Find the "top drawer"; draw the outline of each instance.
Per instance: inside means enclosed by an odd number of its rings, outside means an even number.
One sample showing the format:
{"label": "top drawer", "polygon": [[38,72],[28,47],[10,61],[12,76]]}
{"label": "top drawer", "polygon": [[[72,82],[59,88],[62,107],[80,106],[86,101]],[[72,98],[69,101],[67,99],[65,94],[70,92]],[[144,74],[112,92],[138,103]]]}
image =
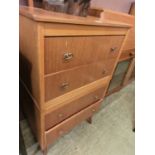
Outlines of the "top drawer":
{"label": "top drawer", "polygon": [[95,62],[109,58],[114,58],[118,56],[118,53],[124,38],[124,36],[83,36],[77,37],[46,37],[45,40],[45,74],[48,74],[71,68],[82,65],[88,64],[94,62]]}

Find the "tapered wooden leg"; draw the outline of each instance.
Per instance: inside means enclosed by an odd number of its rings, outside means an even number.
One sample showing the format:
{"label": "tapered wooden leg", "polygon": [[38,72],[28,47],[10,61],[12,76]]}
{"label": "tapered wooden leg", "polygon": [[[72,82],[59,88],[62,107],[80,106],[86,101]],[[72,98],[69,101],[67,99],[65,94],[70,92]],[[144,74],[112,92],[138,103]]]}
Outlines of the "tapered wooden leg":
{"label": "tapered wooden leg", "polygon": [[42,150],[43,155],[47,155],[47,148],[43,149],[45,150]]}
{"label": "tapered wooden leg", "polygon": [[91,124],[92,124],[92,117],[89,117],[87,120],[88,123]]}

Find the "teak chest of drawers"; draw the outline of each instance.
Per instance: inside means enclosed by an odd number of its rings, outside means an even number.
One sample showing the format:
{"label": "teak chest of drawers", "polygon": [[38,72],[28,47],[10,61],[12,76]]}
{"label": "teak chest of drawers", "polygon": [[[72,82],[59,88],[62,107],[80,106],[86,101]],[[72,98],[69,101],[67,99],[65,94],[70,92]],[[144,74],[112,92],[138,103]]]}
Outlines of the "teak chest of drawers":
{"label": "teak chest of drawers", "polygon": [[119,57],[121,48],[130,25],[115,22],[101,21],[97,18],[85,17],[77,17],[58,13],[54,13],[35,8],[21,7],[20,10],[20,80],[22,84],[24,93],[23,98],[23,106],[33,130],[38,140],[42,150],[45,152],[48,146],[52,143],[59,137],[68,132],[76,125],[85,120],[91,121],[91,117],[98,109],[105,95],[109,82],[111,78]]}

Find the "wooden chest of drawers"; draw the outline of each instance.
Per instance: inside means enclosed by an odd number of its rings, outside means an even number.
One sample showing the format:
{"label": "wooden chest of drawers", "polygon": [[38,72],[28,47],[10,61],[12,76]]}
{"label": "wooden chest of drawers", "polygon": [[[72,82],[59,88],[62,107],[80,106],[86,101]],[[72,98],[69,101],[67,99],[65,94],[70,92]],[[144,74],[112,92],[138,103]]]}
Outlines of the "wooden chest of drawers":
{"label": "wooden chest of drawers", "polygon": [[130,26],[114,22],[101,21],[97,18],[85,17],[76,17],[69,15],[54,13],[35,8],[21,7],[20,10],[20,78],[25,94],[23,98],[24,102],[23,106],[26,114],[27,114],[29,121],[43,151],[47,149],[48,145],[55,141],[59,137],[71,130],[75,126],[84,120],[88,120],[90,123],[92,115],[98,110],[104,97],[110,80],[120,55],[120,51],[127,32]]}

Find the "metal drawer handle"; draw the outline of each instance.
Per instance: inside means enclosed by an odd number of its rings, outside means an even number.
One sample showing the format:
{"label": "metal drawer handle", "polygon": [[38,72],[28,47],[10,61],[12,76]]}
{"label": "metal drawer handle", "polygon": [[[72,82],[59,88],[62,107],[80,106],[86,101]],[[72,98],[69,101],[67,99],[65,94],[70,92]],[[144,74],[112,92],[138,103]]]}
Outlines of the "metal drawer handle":
{"label": "metal drawer handle", "polygon": [[106,74],[106,70],[103,70],[102,73],[103,75]]}
{"label": "metal drawer handle", "polygon": [[61,118],[63,117],[63,114],[59,114],[58,117]]}
{"label": "metal drawer handle", "polygon": [[59,133],[60,136],[64,134],[64,131],[62,130],[60,130]]}
{"label": "metal drawer handle", "polygon": [[130,56],[134,56],[134,52],[130,52],[129,55]]}
{"label": "metal drawer handle", "polygon": [[112,49],[111,47],[111,52],[115,52],[117,49],[117,47],[113,47]]}
{"label": "metal drawer handle", "polygon": [[98,96],[94,96],[95,101],[100,99],[99,98]]}
{"label": "metal drawer handle", "polygon": [[93,109],[92,108],[92,112],[95,112],[97,110]]}
{"label": "metal drawer handle", "polygon": [[64,82],[63,84],[62,82],[61,89],[64,90],[68,89],[69,85],[69,83],[68,82]]}
{"label": "metal drawer handle", "polygon": [[73,53],[70,53],[68,52],[64,54],[64,60],[67,61],[72,59],[73,57]]}

